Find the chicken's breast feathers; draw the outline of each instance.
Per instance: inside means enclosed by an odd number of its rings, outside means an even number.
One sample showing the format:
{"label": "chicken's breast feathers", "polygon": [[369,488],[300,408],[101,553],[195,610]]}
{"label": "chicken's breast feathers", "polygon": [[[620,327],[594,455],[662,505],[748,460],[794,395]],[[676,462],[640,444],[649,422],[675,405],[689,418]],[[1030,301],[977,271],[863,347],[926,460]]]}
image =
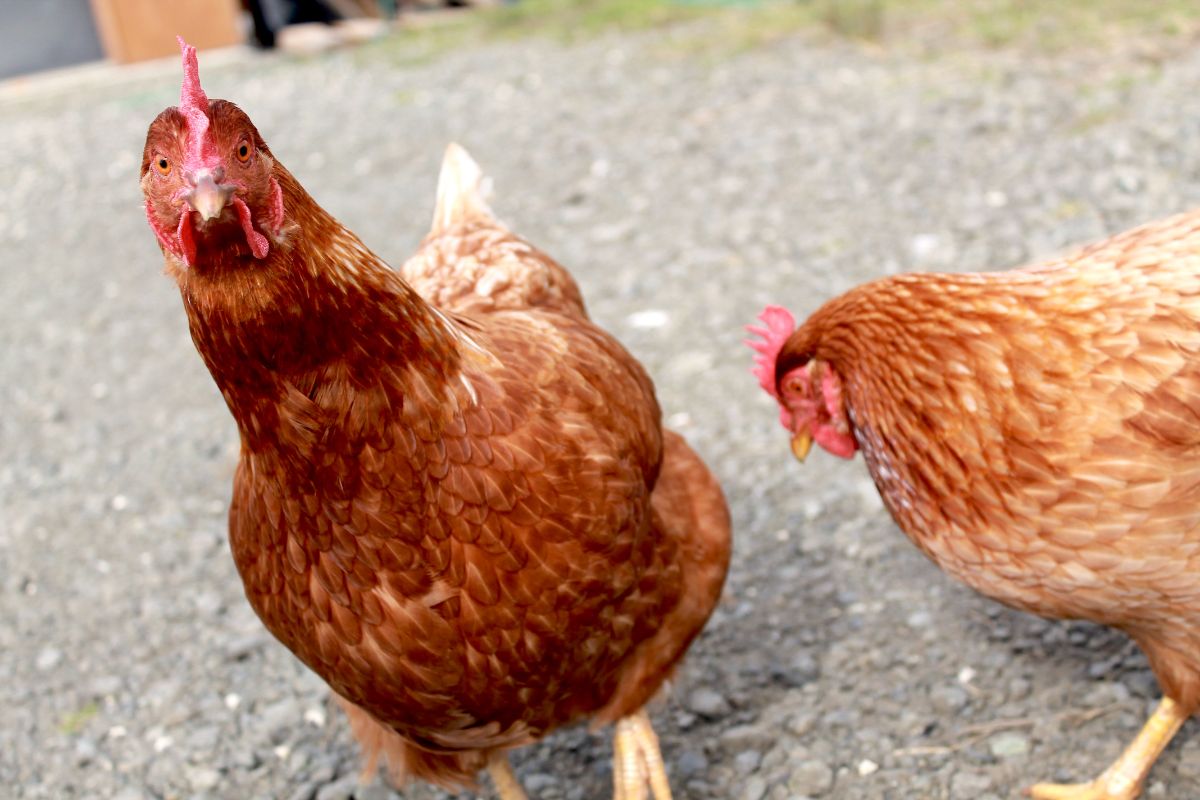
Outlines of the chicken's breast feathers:
{"label": "chicken's breast feathers", "polygon": [[405,394],[359,393],[348,408],[332,384],[352,376],[326,376],[304,412],[335,435],[314,443],[302,459],[282,451],[245,453],[237,478],[231,530],[234,555],[253,605],[274,634],[348,699],[415,742],[447,748],[513,745],[579,714],[594,712],[613,694],[629,652],[654,632],[681,598],[680,536],[659,536],[649,500],[663,451],[656,404],[646,375],[615,341],[586,321],[538,313],[495,314],[477,336],[499,364],[466,369],[469,385],[425,383],[399,371]]}

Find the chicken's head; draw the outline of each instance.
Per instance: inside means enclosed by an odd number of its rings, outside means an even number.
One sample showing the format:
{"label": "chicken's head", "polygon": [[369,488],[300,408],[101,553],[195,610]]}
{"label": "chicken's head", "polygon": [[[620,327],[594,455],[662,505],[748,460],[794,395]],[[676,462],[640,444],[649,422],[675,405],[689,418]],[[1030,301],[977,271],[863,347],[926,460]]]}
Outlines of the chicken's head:
{"label": "chicken's head", "polygon": [[747,344],[756,351],[754,373],[764,389],[780,403],[780,422],[792,435],[792,451],[801,462],[806,458],[814,441],[830,453],[845,458],[852,458],[858,447],[850,422],[843,393],[841,378],[831,364],[816,358],[808,357],[790,367],[781,375],[777,375],[778,359],[786,343],[795,330],[794,318],[787,309],[769,305],[759,317],[765,326],[746,326],[749,332],[762,338],[747,340]]}
{"label": "chicken's head", "polygon": [[166,109],[149,126],[141,164],[141,180],[147,217],[161,245],[188,268],[206,260],[210,253],[265,259],[273,240],[277,240],[284,222],[284,202],[272,155],[248,116],[232,102],[208,99],[199,83],[196,50],[179,38],[183,56],[184,77],[179,106]]}

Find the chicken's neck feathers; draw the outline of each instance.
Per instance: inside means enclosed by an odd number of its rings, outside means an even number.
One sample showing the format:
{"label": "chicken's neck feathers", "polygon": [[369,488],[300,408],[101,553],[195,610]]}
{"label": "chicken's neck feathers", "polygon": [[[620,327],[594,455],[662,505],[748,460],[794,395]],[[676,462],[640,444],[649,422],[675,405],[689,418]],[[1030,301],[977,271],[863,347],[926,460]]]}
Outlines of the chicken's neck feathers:
{"label": "chicken's neck feathers", "polygon": [[[306,397],[315,396],[325,381],[338,380],[345,384],[344,392],[369,391],[383,383],[417,385],[417,395],[436,403],[429,386],[462,386],[469,395],[474,391],[460,368],[464,359],[475,364],[491,358],[457,322],[428,303],[354,234],[325,212],[284,170],[280,178],[288,220],[265,259],[252,259],[235,252],[201,252],[201,261],[185,272],[177,273],[193,339],[246,438],[272,440],[284,422],[301,433],[318,423],[305,420]],[[309,438],[300,434],[297,444]]]}

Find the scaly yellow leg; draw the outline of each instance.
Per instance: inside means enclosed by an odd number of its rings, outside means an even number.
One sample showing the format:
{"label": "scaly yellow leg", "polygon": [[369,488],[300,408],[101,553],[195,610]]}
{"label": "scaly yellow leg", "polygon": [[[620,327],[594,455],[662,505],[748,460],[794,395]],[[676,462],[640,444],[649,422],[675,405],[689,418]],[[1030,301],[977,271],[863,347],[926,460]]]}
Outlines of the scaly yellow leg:
{"label": "scaly yellow leg", "polygon": [[489,757],[488,770],[501,800],[528,800],[527,796],[517,779],[506,754],[502,752],[496,752]]}
{"label": "scaly yellow leg", "polygon": [[618,721],[614,738],[614,800],[647,800],[647,785],[655,800],[671,800],[671,793],[657,739],[649,719],[644,710],[639,711]]}
{"label": "scaly yellow leg", "polygon": [[1034,800],[1133,800],[1139,796],[1145,777],[1159,756],[1189,716],[1179,705],[1169,698],[1165,697],[1139,733],[1118,759],[1095,780],[1086,784],[1037,784],[1027,791]]}

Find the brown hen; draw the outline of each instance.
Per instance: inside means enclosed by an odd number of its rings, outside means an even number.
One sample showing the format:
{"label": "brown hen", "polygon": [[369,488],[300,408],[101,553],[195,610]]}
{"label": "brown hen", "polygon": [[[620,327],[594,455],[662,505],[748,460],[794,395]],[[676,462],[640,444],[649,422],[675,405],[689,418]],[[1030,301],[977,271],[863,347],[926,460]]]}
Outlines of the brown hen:
{"label": "brown hen", "polygon": [[477,196],[478,170],[461,149],[449,151],[433,232],[409,270],[426,299],[316,203],[276,159],[244,112],[225,100],[208,101],[198,83],[194,50],[184,45],[185,79],[180,107],[167,109],[150,125],[141,166],[147,214],[181,291],[192,337],[238,424],[242,444],[230,512],[230,544],[249,601],[268,629],[338,693],[372,765],[383,755],[397,781],[412,775],[448,786],[472,786],[479,769],[488,766],[504,799],[523,798],[504,753],[579,718],[617,725],[616,797],[670,796],[660,755],[643,707],[665,681],[717,603],[729,559],[729,517],[717,482],[680,436],[663,430],[652,384],[638,362],[585,316],[578,290],[566,271],[495,223]]}
{"label": "brown hen", "polygon": [[1144,650],[1166,696],[1140,735],[1111,767],[1092,783],[1073,786],[1036,785],[1030,794],[1041,799],[1136,798],[1154,760],[1200,701],[1200,213],[1195,212],[1134,230],[1043,265],[996,274],[909,274],[862,285],[824,305],[796,330],[789,314],[778,307],[764,312],[757,371],[764,388],[777,398],[797,456],[803,459],[813,441],[845,458],[861,448],[882,499],[901,529],[934,563],[980,592],[1013,607],[1050,617],[1087,619],[1126,631]]}

